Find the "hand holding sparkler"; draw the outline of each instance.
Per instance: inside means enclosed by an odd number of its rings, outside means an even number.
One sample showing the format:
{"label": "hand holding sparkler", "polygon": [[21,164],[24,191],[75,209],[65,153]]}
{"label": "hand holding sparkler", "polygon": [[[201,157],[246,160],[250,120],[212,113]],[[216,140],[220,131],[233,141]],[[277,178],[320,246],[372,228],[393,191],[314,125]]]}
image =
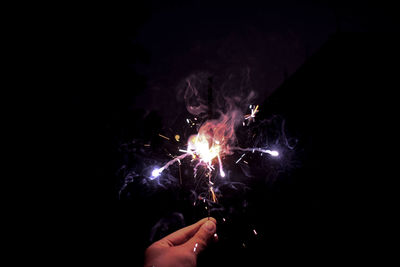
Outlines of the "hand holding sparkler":
{"label": "hand holding sparkler", "polygon": [[163,267],[172,266],[176,267],[185,266],[197,266],[197,255],[206,248],[211,240],[217,240],[216,229],[216,220],[211,217],[200,220],[194,224],[179,230],[152,244],[145,252],[145,267],[150,266]]}

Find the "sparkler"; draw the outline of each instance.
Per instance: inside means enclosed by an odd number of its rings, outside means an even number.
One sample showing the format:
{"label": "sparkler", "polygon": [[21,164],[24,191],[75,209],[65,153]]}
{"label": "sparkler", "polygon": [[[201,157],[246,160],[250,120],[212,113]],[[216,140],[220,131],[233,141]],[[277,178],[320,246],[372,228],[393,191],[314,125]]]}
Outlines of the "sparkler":
{"label": "sparkler", "polygon": [[[233,220],[228,215],[236,212],[235,205],[240,205],[240,212],[247,206],[244,193],[250,188],[242,182],[243,176],[235,172],[241,170],[243,175],[251,178],[255,172],[265,170],[258,168],[251,160],[262,159],[259,155],[265,154],[263,158],[280,157],[280,153],[273,147],[263,145],[264,137],[268,137],[268,141],[276,140],[275,127],[269,127],[267,131],[262,131],[266,125],[261,120],[258,124],[256,117],[260,110],[260,105],[245,105],[248,111],[244,113],[240,108],[244,101],[248,101],[252,98],[251,94],[245,99],[241,96],[232,96],[222,91],[214,105],[221,105],[219,109],[215,109],[211,112],[213,104],[210,100],[207,105],[203,97],[196,92],[192,94],[186,90],[184,95],[187,111],[193,115],[182,118],[182,125],[186,130],[181,131],[169,128],[156,133],[158,141],[162,141],[166,146],[156,147],[157,142],[138,143],[141,147],[130,149],[130,144],[126,145],[129,152],[134,151],[143,155],[143,161],[138,160],[139,164],[132,167],[141,169],[149,164],[153,164],[155,160],[152,153],[168,155],[168,159],[164,162],[145,169],[145,174],[139,170],[134,172],[129,169],[129,173],[125,177],[124,183],[119,193],[121,199],[121,191],[126,190],[127,184],[144,177],[143,184],[153,187],[160,186],[170,189],[183,188],[190,183],[190,196],[185,193],[180,191],[174,196],[181,197],[183,193],[184,199],[190,199],[189,202],[192,207],[198,207],[210,217],[212,213],[221,213],[222,223],[227,224]],[[255,236],[262,234],[252,227],[249,232]],[[257,121],[258,128],[246,127]],[[197,243],[192,251],[197,252]],[[189,164],[191,169],[184,168]],[[233,193],[235,198],[230,201]],[[241,141],[247,141],[245,146]],[[232,162],[227,161],[235,157]],[[176,175],[171,176],[173,170]],[[271,131],[272,137],[268,136]],[[244,247],[248,246],[243,242]]]}
{"label": "sparkler", "polygon": [[[150,179],[155,179],[161,175],[163,171],[176,162],[181,163],[181,161],[187,157],[191,157],[191,161],[195,162],[194,171],[194,177],[197,178],[198,170],[201,166],[206,170],[204,176],[208,178],[208,184],[210,200],[213,202],[217,202],[217,197],[213,186],[214,184],[211,179],[213,171],[215,171],[214,163],[218,163],[219,169],[219,174],[222,178],[226,176],[223,166],[221,158],[226,155],[231,154],[235,151],[241,151],[246,152],[250,151],[254,153],[255,151],[271,155],[271,156],[275,157],[279,156],[279,152],[275,150],[271,150],[262,148],[245,148],[230,146],[230,142],[234,137],[234,124],[231,117],[223,114],[221,119],[217,121],[206,121],[200,128],[197,134],[189,137],[187,144],[187,149],[179,149],[179,152],[185,153],[175,157],[160,168],[156,168],[152,171]],[[259,111],[259,106],[250,105],[251,114],[245,115],[244,118],[249,123],[254,120],[255,116]],[[247,153],[243,153],[236,163],[240,162]],[[194,123],[190,119],[185,119],[191,127]],[[160,137],[169,140],[169,138],[159,134]],[[176,135],[175,139],[179,141],[179,135]]]}

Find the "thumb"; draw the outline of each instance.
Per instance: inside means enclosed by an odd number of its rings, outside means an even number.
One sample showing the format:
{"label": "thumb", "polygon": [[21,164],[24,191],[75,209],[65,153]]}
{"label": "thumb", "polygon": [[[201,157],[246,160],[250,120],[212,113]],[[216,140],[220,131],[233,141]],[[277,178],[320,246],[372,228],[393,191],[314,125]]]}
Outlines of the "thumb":
{"label": "thumb", "polygon": [[194,235],[192,238],[187,241],[184,245],[186,247],[192,251],[197,254],[204,250],[212,238],[216,231],[216,224],[211,220],[207,220],[199,229]]}

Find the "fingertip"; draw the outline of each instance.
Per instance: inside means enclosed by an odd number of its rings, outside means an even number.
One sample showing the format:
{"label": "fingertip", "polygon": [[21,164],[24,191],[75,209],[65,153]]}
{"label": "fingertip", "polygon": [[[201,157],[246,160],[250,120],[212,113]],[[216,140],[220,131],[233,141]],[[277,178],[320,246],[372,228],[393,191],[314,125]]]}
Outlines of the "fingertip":
{"label": "fingertip", "polygon": [[209,217],[209,220],[213,221],[215,225],[216,223],[217,225],[217,220],[215,218],[211,217]]}
{"label": "fingertip", "polygon": [[201,222],[204,223],[207,221],[213,221],[216,225],[217,222],[215,218],[211,217],[206,217],[198,221],[199,224]]}
{"label": "fingertip", "polygon": [[214,233],[216,229],[216,223],[214,221],[210,220],[207,221],[202,225],[202,229],[203,228],[209,232],[210,232]]}

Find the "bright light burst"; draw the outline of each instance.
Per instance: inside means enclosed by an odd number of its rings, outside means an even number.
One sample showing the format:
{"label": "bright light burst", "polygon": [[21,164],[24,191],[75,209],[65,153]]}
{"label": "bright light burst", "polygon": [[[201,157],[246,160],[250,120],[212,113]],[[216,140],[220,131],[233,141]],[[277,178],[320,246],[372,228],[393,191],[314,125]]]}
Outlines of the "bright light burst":
{"label": "bright light burst", "polygon": [[220,155],[222,149],[218,141],[219,140],[213,140],[211,137],[204,134],[199,134],[197,135],[192,136],[189,138],[188,147],[188,151],[195,155],[197,155],[201,161],[205,163],[210,166],[212,166],[212,160]]}
{"label": "bright light burst", "polygon": [[[235,138],[233,118],[224,114],[221,119],[217,121],[206,121],[200,128],[197,134],[189,137],[187,145],[187,149],[178,149],[185,154],[183,154],[174,158],[160,168],[155,168],[152,172],[150,179],[156,179],[166,169],[177,161],[181,165],[181,160],[190,156],[192,157],[192,162],[196,162],[194,169],[194,177],[196,177],[198,169],[200,166],[206,169],[205,177],[208,177],[208,186],[210,194],[210,199],[214,202],[218,201],[213,186],[214,183],[211,180],[212,174],[215,169],[214,164],[218,163],[220,176],[225,177],[226,176],[221,159],[226,155],[231,154],[235,151],[250,151],[254,153],[256,151],[268,154],[274,157],[279,156],[279,152],[275,150],[271,150],[262,148],[248,148],[234,147],[229,145],[231,140]],[[259,106],[250,105],[251,114],[245,115],[244,119],[249,123],[254,120],[255,116],[259,111]],[[236,162],[237,163],[246,155],[243,154]],[[166,136],[159,135],[168,140]]]}

